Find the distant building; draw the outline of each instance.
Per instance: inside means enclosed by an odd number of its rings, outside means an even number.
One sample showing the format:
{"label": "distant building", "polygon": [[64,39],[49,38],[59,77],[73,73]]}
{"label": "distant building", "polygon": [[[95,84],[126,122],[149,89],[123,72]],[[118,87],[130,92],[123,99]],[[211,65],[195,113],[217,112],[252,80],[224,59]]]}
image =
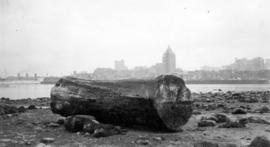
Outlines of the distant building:
{"label": "distant building", "polygon": [[125,64],[124,60],[122,59],[123,60],[115,61],[115,65],[113,66],[115,66],[115,70],[118,71],[128,70],[127,66]]}
{"label": "distant building", "polygon": [[73,72],[73,75],[76,75],[77,73],[77,71],[75,69]]}
{"label": "distant building", "polygon": [[163,55],[162,61],[163,67],[163,72],[166,73],[173,73],[175,71],[176,67],[176,57],[174,53],[170,47],[169,45],[166,51]]}
{"label": "distant building", "polygon": [[156,64],[151,66],[150,69],[150,71],[156,75],[158,75],[162,74],[164,70],[163,69],[163,64],[161,63],[156,63]]}
{"label": "distant building", "polygon": [[266,69],[270,70],[270,59],[265,59],[265,69]]}
{"label": "distant building", "polygon": [[238,59],[236,58],[234,63],[226,67],[226,69],[229,69],[235,71],[255,71],[264,70],[265,68],[265,66],[264,59],[260,57],[256,57],[258,58],[254,58],[249,60],[245,58],[241,59]]}
{"label": "distant building", "polygon": [[29,74],[27,72],[25,75],[26,80],[30,79],[29,78]]}
{"label": "distant building", "polygon": [[20,73],[17,73],[17,79],[20,80],[21,78]]}

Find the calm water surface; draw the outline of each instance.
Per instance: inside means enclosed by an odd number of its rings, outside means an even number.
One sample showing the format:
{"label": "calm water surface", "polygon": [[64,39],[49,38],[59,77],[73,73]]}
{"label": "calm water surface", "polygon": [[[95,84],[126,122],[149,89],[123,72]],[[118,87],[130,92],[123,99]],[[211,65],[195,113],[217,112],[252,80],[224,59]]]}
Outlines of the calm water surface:
{"label": "calm water surface", "polygon": [[[55,85],[51,84],[52,85],[37,84],[22,84],[15,83],[17,84],[1,85],[0,86],[0,97],[8,97],[12,99],[29,98],[45,97],[49,97],[51,88]],[[252,90],[259,91],[263,91],[270,90],[270,84],[188,84],[187,87],[193,92],[207,92],[211,91],[214,92],[219,90],[217,89],[221,89],[223,91],[248,91]]]}

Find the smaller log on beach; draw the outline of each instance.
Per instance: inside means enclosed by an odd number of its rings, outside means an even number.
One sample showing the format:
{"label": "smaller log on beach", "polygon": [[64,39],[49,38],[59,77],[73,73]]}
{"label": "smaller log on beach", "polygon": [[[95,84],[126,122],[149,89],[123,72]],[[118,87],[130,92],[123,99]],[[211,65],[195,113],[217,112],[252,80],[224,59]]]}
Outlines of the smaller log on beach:
{"label": "smaller log on beach", "polygon": [[154,79],[148,80],[129,80],[107,81],[86,80],[70,77],[65,77],[59,80],[51,90],[51,108],[53,112],[65,116],[79,114],[90,115],[94,116],[99,122],[126,126],[141,125],[157,129],[159,130],[164,129],[172,131],[179,131],[183,125],[187,123],[192,114],[192,103],[190,91],[185,85],[184,81],[179,77],[171,75],[162,75]]}

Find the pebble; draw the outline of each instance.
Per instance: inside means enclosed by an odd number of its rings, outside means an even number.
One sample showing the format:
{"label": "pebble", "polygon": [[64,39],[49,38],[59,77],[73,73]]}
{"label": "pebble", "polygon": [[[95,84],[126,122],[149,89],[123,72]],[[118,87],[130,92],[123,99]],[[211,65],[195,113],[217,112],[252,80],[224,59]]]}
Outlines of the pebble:
{"label": "pebble", "polygon": [[46,137],[44,138],[43,138],[39,141],[42,143],[48,144],[54,142],[55,140],[55,139],[50,137]]}
{"label": "pebble", "polygon": [[145,139],[139,139],[135,141],[136,144],[145,145],[151,145],[151,142],[149,140]]}
{"label": "pebble", "polygon": [[232,114],[246,114],[247,113],[244,109],[238,108],[234,110],[233,110]]}
{"label": "pebble", "polygon": [[52,122],[47,125],[47,126],[52,128],[56,128],[61,126],[57,123]]}
{"label": "pebble", "polygon": [[153,140],[157,141],[161,141],[166,140],[162,137],[156,136],[158,137],[153,137]]}
{"label": "pebble", "polygon": [[198,122],[198,127],[204,127],[215,126],[216,124],[216,122],[212,120],[200,120],[202,121]]}

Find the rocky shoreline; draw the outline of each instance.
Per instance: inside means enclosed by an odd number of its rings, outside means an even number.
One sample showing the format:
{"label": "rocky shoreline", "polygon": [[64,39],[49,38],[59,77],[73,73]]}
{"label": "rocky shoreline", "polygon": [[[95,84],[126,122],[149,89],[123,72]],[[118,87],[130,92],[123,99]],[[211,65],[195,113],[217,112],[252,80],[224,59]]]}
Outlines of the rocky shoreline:
{"label": "rocky shoreline", "polygon": [[[270,91],[257,91],[235,92],[218,90],[218,92],[198,93],[192,93],[194,111],[192,116],[187,124],[183,127],[183,131],[175,133],[167,132],[161,132],[138,126],[128,128],[97,123],[95,119],[88,116],[76,116],[65,118],[51,112],[50,107],[50,98],[23,99],[15,100],[7,98],[0,98],[0,146],[92,146],[161,146],[208,147],[245,147],[252,146],[256,147],[261,144],[266,145],[270,145],[269,141],[270,133]],[[97,124],[95,128],[88,128],[85,126],[80,130],[81,120]],[[78,125],[68,122],[76,121]]]}

